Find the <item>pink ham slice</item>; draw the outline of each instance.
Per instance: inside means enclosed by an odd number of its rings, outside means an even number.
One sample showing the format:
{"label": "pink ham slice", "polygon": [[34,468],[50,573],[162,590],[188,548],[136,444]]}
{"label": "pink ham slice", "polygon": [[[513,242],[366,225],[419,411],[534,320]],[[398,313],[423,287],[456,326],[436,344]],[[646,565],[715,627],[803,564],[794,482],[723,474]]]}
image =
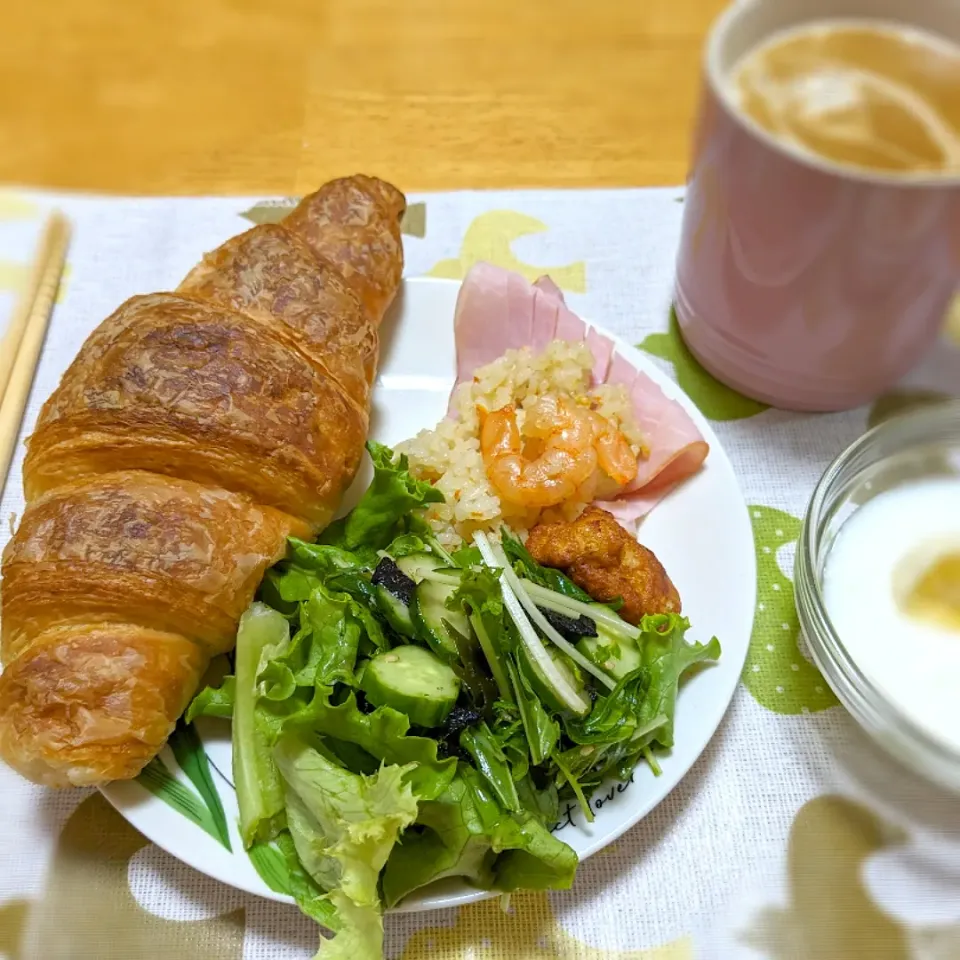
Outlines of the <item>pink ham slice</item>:
{"label": "pink ham slice", "polygon": [[585,340],[594,356],[593,383],[623,384],[630,394],[636,420],[649,445],[649,456],[639,461],[637,477],[617,499],[598,503],[630,530],[672,489],[700,469],[710,449],[682,405],[666,397],[654,381],[616,353],[613,342],[580,319],[567,306],[560,290],[549,277],[542,277],[532,285],[518,274],[481,262],[468,271],[459,295],[454,319],[457,367],[457,385],[472,378],[474,371],[500,357],[508,349],[529,346],[535,353],[543,350],[552,339]]}

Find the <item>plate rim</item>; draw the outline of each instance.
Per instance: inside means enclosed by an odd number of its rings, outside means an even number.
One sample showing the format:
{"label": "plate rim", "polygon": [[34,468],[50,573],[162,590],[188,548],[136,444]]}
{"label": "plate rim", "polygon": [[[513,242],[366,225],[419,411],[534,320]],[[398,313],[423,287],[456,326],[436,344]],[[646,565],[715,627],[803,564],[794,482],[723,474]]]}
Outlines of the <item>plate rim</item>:
{"label": "plate rim", "polygon": [[[588,325],[613,341],[617,351],[637,369],[649,375],[670,399],[677,401],[691,418],[709,445],[711,468],[725,471],[736,492],[742,523],[750,546],[746,558],[750,576],[745,591],[751,613],[741,650],[734,650],[735,661],[730,661],[729,641],[724,641],[724,661],[736,664],[736,672],[731,671],[720,696],[716,697],[688,763],[681,769],[670,772],[671,782],[663,791],[652,791],[642,796],[636,808],[609,830],[591,839],[584,850],[578,854],[580,864],[614,842],[644,819],[670,795],[699,761],[716,734],[735,696],[749,651],[757,593],[757,566],[754,538],[748,505],[732,462],[708,420],[678,383],[635,346],[591,320],[583,318]],[[166,844],[140,826],[140,818],[128,815],[132,804],[122,795],[132,790],[149,806],[162,802],[134,780],[108,782],[98,790],[121,816],[152,843],[180,862],[204,875],[244,893],[287,904],[295,903],[292,897],[271,890],[258,875],[261,890],[209,871],[183,859]],[[426,903],[414,892],[410,899],[386,911],[392,914],[415,913],[461,906],[498,896],[499,892],[472,888],[462,880],[452,891],[437,890]],[[401,293],[409,284],[459,290],[462,280],[424,276],[402,277]],[[229,822],[231,841],[241,842],[235,823]],[[682,494],[682,485],[667,495],[667,499]],[[242,846],[231,851],[233,857],[245,855]],[[216,779],[226,779],[217,770]]]}

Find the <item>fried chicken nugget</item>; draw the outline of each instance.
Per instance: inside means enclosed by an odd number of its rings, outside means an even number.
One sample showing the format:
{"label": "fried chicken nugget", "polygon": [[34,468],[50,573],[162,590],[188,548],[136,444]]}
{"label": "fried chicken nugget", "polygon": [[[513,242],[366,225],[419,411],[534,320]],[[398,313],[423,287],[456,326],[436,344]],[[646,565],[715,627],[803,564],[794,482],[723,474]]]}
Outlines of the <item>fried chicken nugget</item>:
{"label": "fried chicken nugget", "polygon": [[654,553],[631,537],[607,511],[591,506],[576,521],[538,524],[530,532],[525,547],[539,564],[561,570],[581,588],[597,601],[606,602],[621,596],[623,605],[618,612],[628,623],[637,624],[645,614],[680,613],[681,602],[678,592]]}

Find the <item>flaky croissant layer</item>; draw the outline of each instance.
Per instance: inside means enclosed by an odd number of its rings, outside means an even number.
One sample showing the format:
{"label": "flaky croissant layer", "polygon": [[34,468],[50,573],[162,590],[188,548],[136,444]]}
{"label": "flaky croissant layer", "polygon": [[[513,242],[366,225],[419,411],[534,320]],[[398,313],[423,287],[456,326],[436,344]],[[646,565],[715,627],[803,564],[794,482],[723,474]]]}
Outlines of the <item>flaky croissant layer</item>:
{"label": "flaky croissant layer", "polygon": [[41,412],[24,464],[25,515],[3,554],[0,632],[0,757],[24,775],[47,786],[88,785],[135,776],[163,745],[193,694],[212,656],[232,648],[238,622],[267,567],[282,557],[288,535],[310,536],[328,523],[358,467],[368,428],[371,390],[378,362],[378,327],[399,286],[403,263],[399,226],[406,202],[397,189],[375,178],[355,176],[325,184],[278,224],[257,226],[206,255],[174,292],[135,297],[123,304],[92,333]]}

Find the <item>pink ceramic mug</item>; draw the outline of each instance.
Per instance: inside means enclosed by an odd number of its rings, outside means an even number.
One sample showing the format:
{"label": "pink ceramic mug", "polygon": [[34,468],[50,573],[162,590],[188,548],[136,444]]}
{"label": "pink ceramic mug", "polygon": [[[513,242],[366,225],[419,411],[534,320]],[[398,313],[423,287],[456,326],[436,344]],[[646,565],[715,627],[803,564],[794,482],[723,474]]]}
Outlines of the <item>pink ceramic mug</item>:
{"label": "pink ceramic mug", "polygon": [[960,14],[956,0],[778,0],[746,0],[725,11],[713,28],[707,42],[702,104],[685,207],[677,273],[675,309],[686,344],[707,370],[737,390],[774,405],[799,410],[839,410],[864,404],[897,381],[935,341],[960,280],[960,178],[859,172],[808,156],[777,141],[737,110],[726,84],[732,67],[742,56],[774,33],[815,20],[853,18],[905,22],[960,43]]}

